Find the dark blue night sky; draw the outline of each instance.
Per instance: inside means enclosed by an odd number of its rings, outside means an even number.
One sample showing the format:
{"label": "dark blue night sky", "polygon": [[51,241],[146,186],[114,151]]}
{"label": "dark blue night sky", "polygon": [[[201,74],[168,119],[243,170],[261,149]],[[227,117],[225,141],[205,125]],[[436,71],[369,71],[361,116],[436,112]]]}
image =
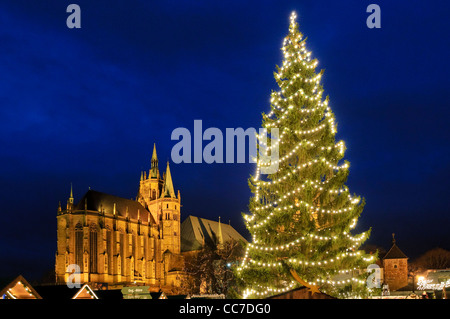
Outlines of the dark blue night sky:
{"label": "dark blue night sky", "polygon": [[[277,88],[273,75],[276,65],[282,63],[281,44],[288,31],[289,16],[293,9],[297,12],[300,29],[308,38],[307,47],[319,61],[318,69],[325,69],[323,84],[338,123],[337,139],[343,139],[348,149],[345,157],[351,164],[348,185],[353,193],[363,196],[367,203],[358,223],[357,232],[372,227],[372,235],[368,243],[389,248],[393,231],[400,249],[413,258],[436,246],[450,249],[449,225],[450,131],[447,123],[450,117],[449,22],[450,4],[443,1],[180,1],[69,1],[53,0],[25,1],[13,0],[0,3],[0,205],[0,274],[15,276],[22,274],[32,279],[53,268],[56,245],[56,212],[59,200],[64,206],[72,183],[76,202],[90,188],[128,198],[136,197],[141,169],[149,169],[152,149],[155,142],[162,171],[176,142],[171,140],[171,132],[179,126],[193,130],[193,120],[202,119],[204,128],[260,127],[262,111],[268,112],[270,91]],[[246,180],[254,171],[254,164],[172,164],[171,168],[175,189],[181,191],[183,216],[193,215],[217,220],[219,216],[245,234],[241,212],[246,211],[250,193]],[[68,29],[66,8],[71,2],[81,6],[81,29]],[[381,6],[381,29],[368,29],[366,8],[372,2]]]}

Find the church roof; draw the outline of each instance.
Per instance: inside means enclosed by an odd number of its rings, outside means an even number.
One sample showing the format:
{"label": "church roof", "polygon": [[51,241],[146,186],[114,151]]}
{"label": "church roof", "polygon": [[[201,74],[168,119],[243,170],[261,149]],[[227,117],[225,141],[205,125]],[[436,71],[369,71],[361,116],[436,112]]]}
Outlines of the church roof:
{"label": "church roof", "polygon": [[154,144],[152,156],[151,161],[151,168],[149,174],[149,178],[159,178],[158,160],[157,155],[156,148],[156,144]]}
{"label": "church roof", "polygon": [[175,194],[172,179],[169,164],[169,162],[167,162],[167,166],[164,179],[163,189],[161,193],[161,198],[166,197],[170,197],[175,198]]}
{"label": "church roof", "polygon": [[128,211],[128,217],[132,220],[138,220],[138,213],[141,221],[147,221],[150,215],[150,221],[152,224],[156,223],[155,218],[152,214],[137,201],[116,196],[93,190],[89,190],[74,207],[74,210],[84,210],[86,204],[86,209],[89,210],[101,212],[102,210],[107,213],[113,214],[115,205],[116,214],[122,217],[126,217]]}
{"label": "church roof", "polygon": [[184,252],[202,249],[203,243],[215,245],[219,244],[219,234],[222,233],[223,242],[227,242],[231,239],[247,242],[248,241],[231,226],[227,224],[220,223],[220,230],[219,227],[219,222],[193,216],[189,215],[183,222],[180,227],[181,231],[181,251]]}
{"label": "church roof", "polygon": [[4,299],[4,298],[8,299],[12,298],[13,299],[42,299],[42,296],[36,291],[34,287],[32,287],[22,275],[19,275],[1,290],[0,291],[0,299]]}
{"label": "church roof", "polygon": [[387,253],[384,257],[383,259],[397,259],[408,258],[398,247],[395,243],[394,243],[390,250]]}

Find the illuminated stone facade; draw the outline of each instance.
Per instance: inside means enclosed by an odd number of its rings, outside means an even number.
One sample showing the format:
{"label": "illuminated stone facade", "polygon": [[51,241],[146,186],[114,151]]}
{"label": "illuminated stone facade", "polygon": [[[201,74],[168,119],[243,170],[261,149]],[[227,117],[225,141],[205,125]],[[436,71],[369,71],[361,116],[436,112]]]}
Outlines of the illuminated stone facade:
{"label": "illuminated stone facade", "polygon": [[158,161],[154,147],[149,174],[142,172],[136,201],[90,190],[75,205],[72,190],[65,210],[58,208],[57,219],[57,246],[55,270],[58,283],[66,282],[73,277],[68,270],[69,265],[79,265],[82,283],[106,283],[111,286],[118,286],[133,283],[139,283],[155,287],[155,290],[180,286],[182,275],[182,257],[180,253],[180,191],[175,195],[169,164],[163,176],[159,175]]}
{"label": "illuminated stone facade", "polygon": [[388,252],[383,258],[384,278],[384,284],[388,285],[390,290],[394,291],[404,287],[408,285],[408,257],[401,251],[397,245],[393,233],[393,244],[391,248]]}

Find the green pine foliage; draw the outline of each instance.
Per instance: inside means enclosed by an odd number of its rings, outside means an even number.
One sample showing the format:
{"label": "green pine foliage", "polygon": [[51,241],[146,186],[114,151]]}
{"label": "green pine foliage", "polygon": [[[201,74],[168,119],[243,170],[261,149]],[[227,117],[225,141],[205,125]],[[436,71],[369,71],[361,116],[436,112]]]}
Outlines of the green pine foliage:
{"label": "green pine foliage", "polygon": [[[244,298],[264,298],[302,285],[291,276],[291,269],[295,271],[302,280],[320,287],[320,291],[339,297],[364,297],[367,293],[365,268],[376,261],[375,256],[366,255],[359,247],[368,237],[371,230],[356,235],[351,233],[364,207],[365,201],[351,192],[345,184],[349,173],[349,163],[344,160],[345,145],[343,141],[335,142],[336,128],[335,117],[329,106],[329,98],[323,96],[324,91],[320,81],[324,70],[316,72],[317,60],[311,58],[311,52],[306,50],[306,40],[299,30],[294,12],[289,28],[289,35],[285,38],[282,50],[284,57],[283,65],[273,74],[280,89],[271,93],[271,112],[263,115],[262,128],[279,128],[279,139],[268,140],[267,155],[278,145],[279,159],[277,172],[266,176],[260,176],[259,171],[248,180],[253,194],[249,205],[250,215],[244,215],[247,227],[252,235],[252,242],[247,246],[245,256],[238,270],[239,277],[245,285]],[[257,166],[266,165],[260,161]]]}

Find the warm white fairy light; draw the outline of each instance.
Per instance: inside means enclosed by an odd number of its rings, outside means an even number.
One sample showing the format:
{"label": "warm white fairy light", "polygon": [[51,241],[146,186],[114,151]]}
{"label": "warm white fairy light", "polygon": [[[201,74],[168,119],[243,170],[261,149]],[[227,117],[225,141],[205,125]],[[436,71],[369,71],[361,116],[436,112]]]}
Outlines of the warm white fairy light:
{"label": "warm white fairy light", "polygon": [[354,268],[350,269],[346,269],[338,270],[337,272],[340,274],[347,274],[352,273],[352,272],[357,270],[357,268]]}
{"label": "warm white fairy light", "polygon": [[[326,181],[322,182],[317,181],[305,180],[303,184],[297,188],[290,191],[280,197],[274,201],[270,204],[260,206],[260,207],[256,208],[256,210],[262,210],[266,209],[271,208],[274,206],[272,205],[277,205],[281,202],[285,200],[291,195],[295,194],[299,192],[304,188],[308,186],[308,185],[317,189],[322,190],[322,186],[323,186],[329,183],[331,179]],[[346,190],[342,189],[338,191],[338,193],[342,193],[340,192]],[[330,190],[330,192],[333,191],[334,193],[334,190]],[[350,198],[352,197],[349,194]],[[253,219],[248,219],[251,220]]]}
{"label": "warm white fairy light", "polygon": [[[260,145],[265,146],[267,146],[267,150],[269,150],[277,145],[278,145],[279,141],[281,141],[283,137],[289,130],[285,128],[279,138],[275,143],[270,146],[266,145],[268,144],[263,140],[265,140],[265,136],[261,136],[257,135],[257,139],[258,139]],[[321,130],[326,127],[326,123],[322,123],[322,124],[315,128],[306,130],[300,130],[290,131],[298,135],[305,135],[315,133]],[[303,140],[301,142],[305,141],[307,140]],[[262,139],[259,138],[262,137]],[[266,154],[267,156],[267,151]]]}
{"label": "warm white fairy light", "polygon": [[[266,155],[268,155],[268,151],[275,147],[281,143],[282,143],[284,135],[285,135],[288,130],[285,128],[277,140],[273,142],[269,147],[265,141],[266,134],[261,136],[257,134],[256,136],[260,145],[265,147],[265,151]],[[326,111],[329,111],[325,113],[325,118],[329,117],[326,121],[327,121],[330,127],[330,129],[333,134],[336,133],[336,129],[333,115],[332,117],[330,112],[331,112],[329,107],[327,107]],[[327,126],[323,126],[319,125],[318,127],[312,129],[304,130],[297,130],[293,132],[296,134],[301,135],[314,133],[322,129]],[[319,123],[324,124],[325,119]]]}
{"label": "warm white fairy light", "polygon": [[300,73],[296,73],[298,74],[293,75],[290,80],[285,80],[287,81],[283,82],[284,87],[281,91],[281,93],[279,92],[273,92],[279,96],[285,91],[292,85],[297,84],[298,80],[300,80],[305,83],[314,83],[316,88],[320,81],[322,76],[322,73],[318,73],[318,74],[311,78],[306,78]]}
{"label": "warm white fairy light", "polygon": [[[247,245],[242,263],[237,270],[265,268],[277,271],[284,266],[279,258],[271,258],[272,252],[287,250],[285,262],[302,267],[328,267],[330,274],[347,274],[357,269],[337,269],[349,258],[373,263],[374,256],[366,257],[357,249],[368,234],[364,233],[353,237],[348,230],[355,228],[357,220],[355,208],[361,202],[359,197],[353,198],[349,193],[348,187],[344,186],[332,188],[328,184],[331,179],[324,181],[303,180],[303,184],[293,189],[280,191],[287,183],[282,184],[275,191],[271,186],[287,181],[296,174],[299,179],[298,173],[316,164],[333,171],[348,169],[348,163],[338,165],[346,150],[343,140],[328,146],[317,145],[329,131],[333,134],[337,133],[334,115],[328,104],[328,98],[322,100],[323,92],[321,82],[323,71],[316,73],[317,59],[311,59],[312,53],[306,49],[305,41],[301,33],[297,32],[296,13],[291,14],[290,33],[283,41],[282,49],[284,60],[276,75],[280,90],[272,93],[270,101],[272,109],[264,118],[266,129],[279,128],[281,133],[278,139],[267,142],[267,135],[257,137],[259,145],[266,155],[280,145],[289,144],[290,149],[280,149],[280,157],[269,162],[258,160],[253,182],[255,194],[251,210],[252,214],[244,215],[245,222],[248,228],[252,230],[252,242]],[[298,214],[304,213],[300,206],[307,207],[307,213],[317,218],[322,214],[348,214],[351,223],[344,232],[334,233],[328,228],[322,228],[315,233],[299,234],[282,243],[267,244],[262,235],[269,234],[272,230],[263,226],[278,215],[282,216],[290,210]],[[347,244],[344,252],[340,252],[337,256],[330,252],[328,257],[318,260],[291,258],[290,251],[308,248],[313,243],[321,245],[334,245],[326,241],[338,241]],[[293,281],[285,283],[284,287],[264,286],[249,283],[250,288],[244,291],[244,298],[251,296],[261,297],[289,290],[299,284]],[[365,284],[365,281],[354,277],[348,279],[334,280],[325,274],[325,278],[310,279],[310,284],[335,286],[353,284]],[[261,168],[273,164],[284,164],[279,172],[270,180],[261,179]],[[289,160],[296,155],[303,155],[303,150],[318,152],[298,166],[290,166]],[[316,197],[325,194],[325,199],[334,202],[326,204],[322,202],[314,203],[305,201],[304,194],[305,190],[316,192]],[[300,117],[294,129],[289,129],[287,124],[292,115]],[[317,117],[322,117],[314,127],[311,121]],[[257,254],[250,257],[252,250]]]}
{"label": "warm white fairy light", "polygon": [[433,280],[429,280],[422,277],[420,277],[417,284],[417,289],[420,290],[442,290],[448,287],[450,287],[450,279],[448,279],[445,281],[438,283],[433,283]]}
{"label": "warm white fairy light", "polygon": [[[322,241],[326,241],[337,240],[339,237],[335,235],[333,236],[323,236],[315,234],[309,234],[309,235],[298,238],[294,240],[283,245],[277,245],[273,246],[267,245],[259,245],[252,243],[248,243],[248,250],[253,249],[261,251],[272,251],[283,250],[288,249],[299,244],[303,241],[309,240]],[[345,237],[357,243],[358,243],[365,239],[365,235],[358,237],[353,237],[346,233],[344,233]]]}
{"label": "warm white fairy light", "polygon": [[339,285],[345,285],[353,282],[355,283],[362,284],[367,283],[363,280],[361,280],[353,277],[351,278],[342,280],[334,281],[336,280],[326,279],[316,279],[315,281],[316,285],[322,284]]}
{"label": "warm white fairy light", "polygon": [[[296,108],[291,104],[293,99],[301,95],[304,99],[312,101],[321,99],[322,92],[314,96],[309,96],[304,93],[303,89],[299,89],[296,93],[293,94],[289,97],[284,99],[280,97],[276,100],[272,99],[274,106],[279,110],[283,112],[278,119],[271,119],[275,122],[265,124],[268,127],[275,127],[281,123],[289,114],[293,110],[303,113],[312,113],[318,111],[322,111],[324,107],[327,107],[327,101],[317,103],[317,106],[308,108],[304,107]],[[278,101],[283,103],[288,104],[284,109],[282,106],[279,106]],[[268,115],[269,119],[274,113],[272,110]]]}
{"label": "warm white fairy light", "polygon": [[263,186],[276,184],[285,180],[296,172],[309,166],[320,162],[324,164],[329,168],[335,170],[347,169],[350,165],[347,163],[345,163],[339,166],[335,165],[328,161],[324,158],[319,159],[315,159],[294,168],[290,172],[285,175],[284,176],[272,181],[260,181],[259,180],[258,185]]}
{"label": "warm white fairy light", "polygon": [[[314,261],[295,258],[288,258],[286,261],[292,264],[305,266],[312,267],[321,267],[329,265],[335,263],[339,262],[348,257],[357,257],[361,255],[360,251],[355,252],[345,252],[332,258],[324,259],[326,260]],[[245,259],[252,264],[262,267],[270,268],[283,266],[280,262],[276,262],[260,261],[254,259],[247,256]],[[373,259],[373,255],[369,258],[363,258],[364,261],[370,261]]]}
{"label": "warm white fairy light", "polygon": [[351,229],[355,228],[357,221],[357,220],[355,217],[352,221],[352,224],[348,227]]}
{"label": "warm white fairy light", "polygon": [[301,241],[304,241],[310,239],[318,240],[323,241],[328,241],[339,238],[336,236],[331,237],[325,236],[320,236],[312,234],[308,235],[310,236],[304,236],[288,243],[283,245],[269,246],[258,245],[251,243],[248,244],[249,249],[253,249],[258,250],[265,251],[284,250],[289,248],[292,246],[298,245]]}
{"label": "warm white fairy light", "polygon": [[374,256],[371,256],[367,258],[365,257],[362,258],[364,261],[369,262],[373,261],[375,258]]}
{"label": "warm white fairy light", "polygon": [[[283,288],[263,287],[260,285],[257,286],[258,290],[249,288],[244,291],[244,298],[248,298],[249,296],[254,295],[258,297],[265,296],[268,294],[280,293],[288,290],[294,287],[298,283],[292,281],[289,285]],[[322,278],[317,278],[309,282],[310,285],[322,286],[325,284],[333,286],[346,285],[354,283],[363,285],[367,282],[364,280],[353,277],[345,279],[337,280],[333,280],[329,278],[326,279]],[[306,262],[299,261],[295,259],[290,259],[289,262],[296,262],[305,266],[326,266],[329,262],[333,263],[348,256],[356,256],[360,255],[360,251],[356,253],[343,253],[342,255],[328,260],[316,262],[312,262],[304,261]],[[275,267],[280,266],[280,263],[271,263],[255,262],[261,267]],[[357,269],[355,268],[351,269],[343,270],[336,271],[341,274],[349,273]],[[240,271],[244,268],[248,268],[245,266],[237,270]],[[249,262],[255,264],[254,260]]]}
{"label": "warm white fairy light", "polygon": [[[321,77],[321,73],[318,73],[315,77],[311,78],[307,78],[303,77],[300,73],[298,73],[293,76],[292,76],[290,80],[285,80],[282,85],[285,86],[279,92],[275,92],[273,93],[278,95],[277,101],[278,100],[284,100],[281,98],[281,94],[285,95],[286,91],[293,85],[299,83],[297,83],[299,80],[304,83],[314,83],[314,88],[313,86],[312,92],[315,93],[318,89],[318,85],[320,82]],[[306,94],[301,87],[300,91],[302,95]],[[323,92],[323,90],[320,90],[320,96]],[[274,102],[277,100],[273,101]]]}
{"label": "warm white fairy light", "polygon": [[[291,77],[291,79],[283,83],[283,87],[282,91],[274,94],[278,94],[277,98],[272,97],[271,101],[275,107],[284,111],[282,107],[278,106],[277,102],[281,102],[292,101],[293,97],[302,96],[307,100],[319,100],[324,90],[317,92],[316,96],[309,96],[301,89],[296,92],[285,99],[281,98],[281,94],[284,94],[289,88],[292,85],[299,79],[306,83],[313,83],[316,85],[312,91],[314,95],[318,88],[317,86],[321,79],[322,73],[318,74],[312,78],[303,78],[301,74],[297,73]],[[289,62],[288,61],[289,58],[294,57],[288,52],[286,52],[286,46],[287,44],[291,45],[293,42],[289,39],[285,38],[283,43],[283,47],[282,49],[284,54],[285,60],[281,69],[281,72],[276,76],[280,79],[284,78],[284,73],[285,68],[292,66],[292,62],[298,62],[308,69],[311,68],[315,68],[317,65],[317,60],[311,64],[306,63],[305,60],[310,62],[311,52],[306,50],[305,45],[305,41],[299,44],[295,44],[296,51],[297,56]],[[302,40],[302,36],[298,35],[295,40],[296,43]],[[274,114],[272,110],[268,116],[270,117]],[[303,52],[306,58],[302,56]],[[322,106],[321,102],[318,106]]]}
{"label": "warm white fairy light", "polygon": [[305,180],[302,185],[299,186],[299,187],[288,192],[277,199],[270,204],[264,205],[259,208],[255,209],[257,210],[261,209],[261,210],[273,207],[273,205],[277,205],[291,195],[299,192],[303,189],[309,185],[310,186],[315,188],[319,188],[319,190],[321,190],[323,186],[329,183],[331,179],[323,182],[318,181],[318,180],[314,181],[310,180]]}
{"label": "warm white fairy light", "polygon": [[[286,205],[288,206],[274,208],[274,211],[270,212],[263,220],[258,223],[253,224],[247,224],[248,227],[253,228],[258,228],[263,226],[268,223],[273,216],[274,216],[274,212],[278,211],[282,211],[292,209],[294,208],[294,205]],[[313,213],[316,212],[321,212],[329,214],[338,214],[342,213],[349,212],[355,207],[351,206],[349,207],[348,207],[336,210],[330,210],[317,208]],[[311,207],[312,205],[307,203],[307,202],[299,200],[298,203],[303,205],[306,207]]]}
{"label": "warm white fairy light", "polygon": [[297,63],[302,65],[305,69],[313,69],[317,67],[318,63],[318,62],[316,59],[315,61],[311,63],[311,62],[309,59],[306,63],[303,59],[299,58],[298,58],[290,62],[285,61],[284,60],[283,65],[280,69],[279,77],[284,79],[285,75],[283,74],[285,70],[290,69],[293,65],[293,63]]}
{"label": "warm white fairy light", "polygon": [[296,281],[290,281],[286,286],[286,287],[281,288],[277,288],[265,286],[265,287],[258,285],[259,290],[251,289],[246,289],[243,293],[243,298],[246,299],[251,295],[255,295],[259,297],[267,296],[269,294],[275,294],[285,292],[291,289],[296,285]]}
{"label": "warm white fairy light", "polygon": [[[286,119],[289,114],[290,110],[294,109],[293,105],[291,103],[287,108],[287,109],[277,120],[273,120],[274,122],[266,124],[266,127],[277,127],[281,124],[284,119]],[[320,110],[321,112],[324,107],[324,103],[319,103],[316,107],[312,108],[297,108],[296,111],[303,113],[312,113]],[[314,99],[314,97],[311,97],[305,96],[305,98],[310,98]]]}
{"label": "warm white fairy light", "polygon": [[283,65],[280,69],[279,77],[282,78],[283,78],[286,76],[282,73],[284,73],[284,71],[292,67],[294,62],[299,64],[306,69],[314,69],[317,67],[318,63],[317,59],[313,62],[312,63],[309,59],[306,63],[302,58],[297,58],[297,59],[290,61],[292,62],[285,61],[284,60]]}
{"label": "warm white fairy light", "polygon": [[[296,146],[296,147],[283,157],[281,159],[273,161],[273,163],[280,163],[286,160],[295,153],[295,152],[300,146],[303,141]],[[257,163],[257,167],[254,179],[253,178],[254,182],[258,182],[260,175],[260,166],[265,166],[266,164],[258,160]],[[338,147],[339,148],[339,152],[342,156],[343,155],[345,146],[343,141],[340,141],[340,142],[334,145],[334,147]],[[255,200],[258,201],[259,199],[259,184],[258,184],[256,189]],[[330,146],[328,147],[321,147],[321,150],[330,150],[333,148]],[[311,141],[306,141],[306,143],[313,146],[314,145]]]}
{"label": "warm white fairy light", "polygon": [[[259,290],[247,288],[243,294],[244,299],[246,299],[252,295],[259,297],[267,296],[269,294],[275,294],[284,292],[289,290],[293,288],[297,284],[295,281],[291,281],[286,287],[280,288],[276,288],[265,286],[258,285]],[[325,284],[332,285],[332,286],[339,285],[347,285],[353,283],[361,284],[365,284],[365,281],[354,277],[342,280],[320,279],[318,278],[308,283],[311,285],[315,285],[317,286]]]}
{"label": "warm white fairy light", "polygon": [[[291,157],[295,154],[296,154],[299,149],[303,148],[302,145],[303,145],[307,146],[311,148],[315,146],[315,142],[317,142],[317,139],[313,142],[305,139],[301,141],[292,149],[287,151],[286,155],[285,155],[277,160],[274,160],[269,163],[260,161],[261,160],[257,160],[257,165],[260,166],[270,166],[274,164],[281,163],[282,163]],[[341,141],[339,142],[333,146],[323,147],[323,146],[319,148],[323,151],[326,150],[330,151],[334,148],[338,148],[339,152],[339,154],[343,155],[344,151],[344,143],[345,142]]]}

